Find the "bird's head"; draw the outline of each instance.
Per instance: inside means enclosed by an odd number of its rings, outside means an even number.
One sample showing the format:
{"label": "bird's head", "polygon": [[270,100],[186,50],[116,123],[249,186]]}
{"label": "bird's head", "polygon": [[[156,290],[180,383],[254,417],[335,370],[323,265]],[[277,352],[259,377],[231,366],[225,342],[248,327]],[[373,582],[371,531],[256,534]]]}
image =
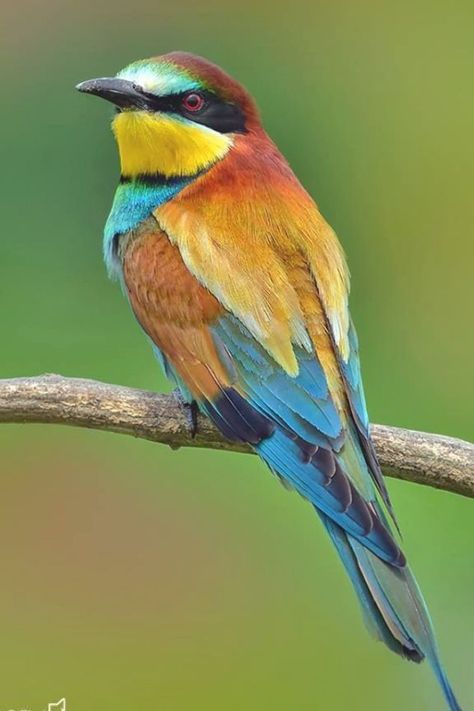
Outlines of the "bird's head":
{"label": "bird's head", "polygon": [[89,80],[78,85],[78,91],[99,96],[113,103],[118,108],[112,126],[119,148],[122,176],[127,179],[158,174],[167,178],[196,175],[223,158],[232,148],[238,136],[257,129],[259,125],[258,113],[255,104],[244,88],[218,67],[204,59],[184,52],[175,52],[161,56],[135,62],[118,73],[116,77]]}

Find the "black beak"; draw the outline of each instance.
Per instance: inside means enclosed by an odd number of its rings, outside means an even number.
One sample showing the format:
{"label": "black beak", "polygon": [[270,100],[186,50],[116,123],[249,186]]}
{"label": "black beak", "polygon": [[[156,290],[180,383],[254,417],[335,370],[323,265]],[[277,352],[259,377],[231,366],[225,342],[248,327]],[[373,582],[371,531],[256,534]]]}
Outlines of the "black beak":
{"label": "black beak", "polygon": [[130,81],[117,78],[99,78],[85,81],[77,85],[76,88],[80,92],[93,95],[98,96],[114,104],[121,109],[131,108],[142,109],[146,110],[149,106],[150,98],[148,94],[138,85]]}

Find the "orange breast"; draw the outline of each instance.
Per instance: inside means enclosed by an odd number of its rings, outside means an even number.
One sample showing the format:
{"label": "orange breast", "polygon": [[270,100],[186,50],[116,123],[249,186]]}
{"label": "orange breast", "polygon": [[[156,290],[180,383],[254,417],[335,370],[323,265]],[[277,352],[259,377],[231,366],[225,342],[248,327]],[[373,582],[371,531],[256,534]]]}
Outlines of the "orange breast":
{"label": "orange breast", "polygon": [[129,237],[123,245],[121,255],[125,282],[133,311],[142,327],[171,363],[195,396],[212,397],[220,388],[229,384],[228,373],[221,363],[209,327],[224,310],[217,300],[188,270],[183,262],[178,248],[170,243],[165,233],[161,231],[154,220],[150,219]]}
{"label": "orange breast", "polygon": [[132,303],[140,315],[140,321],[149,333],[153,332],[156,325],[170,323],[180,327],[198,326],[211,323],[222,311],[222,307],[217,300],[187,269],[182,259],[178,248],[171,244],[165,233],[161,231],[154,220],[150,220],[134,233],[126,245],[123,256],[124,276]]}

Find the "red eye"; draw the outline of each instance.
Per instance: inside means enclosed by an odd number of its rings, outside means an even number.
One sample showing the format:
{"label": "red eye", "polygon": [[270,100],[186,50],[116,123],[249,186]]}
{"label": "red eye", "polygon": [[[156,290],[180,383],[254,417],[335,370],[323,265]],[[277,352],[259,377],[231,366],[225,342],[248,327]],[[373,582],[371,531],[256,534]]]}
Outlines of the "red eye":
{"label": "red eye", "polygon": [[191,112],[196,112],[202,109],[205,103],[205,101],[202,95],[195,92],[187,93],[182,100],[182,105],[185,110]]}

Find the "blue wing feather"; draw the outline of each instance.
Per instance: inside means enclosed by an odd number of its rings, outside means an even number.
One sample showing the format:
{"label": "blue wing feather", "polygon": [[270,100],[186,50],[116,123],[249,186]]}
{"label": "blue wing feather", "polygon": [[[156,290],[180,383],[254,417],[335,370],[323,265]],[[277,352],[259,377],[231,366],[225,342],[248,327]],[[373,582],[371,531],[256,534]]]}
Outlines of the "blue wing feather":
{"label": "blue wing feather", "polygon": [[368,432],[369,422],[360,368],[359,349],[358,338],[353,324],[351,321],[348,334],[350,353],[347,362],[341,361],[341,369],[348,385],[349,393],[349,398],[353,407],[354,414],[361,428],[367,436]]}
{"label": "blue wing feather", "polygon": [[267,409],[267,414],[275,414],[285,420],[285,415],[290,411],[308,424],[313,426],[314,434],[324,435],[336,444],[342,433],[342,423],[329,393],[324,373],[315,353],[309,353],[300,348],[295,349],[300,368],[298,376],[294,378],[290,377],[270,357],[245,328],[233,317],[228,315],[220,320],[213,328],[214,334],[224,343],[226,348],[232,355],[234,365],[238,370],[240,375]]}
{"label": "blue wing feather", "polygon": [[399,530],[390,499],[369,433],[369,421],[360,367],[358,336],[351,319],[348,334],[350,352],[347,361],[339,358],[341,371],[346,384],[347,397],[358,435],[360,447],[365,459],[366,464],[374,482],[394,523]]}
{"label": "blue wing feather", "polygon": [[382,558],[395,564],[402,564],[403,557],[375,503],[375,490],[368,484],[370,477],[366,474],[368,482],[362,487],[365,498],[344,470],[344,459],[336,460],[336,454],[345,442],[352,442],[352,433],[347,431],[336,408],[328,388],[324,372],[316,354],[296,347],[295,352],[300,368],[297,377],[290,377],[276,364],[239,321],[229,314],[212,327],[215,338],[231,353],[237,386],[256,409],[278,425],[274,434],[254,445],[257,451],[271,468],[279,473],[302,495]]}

